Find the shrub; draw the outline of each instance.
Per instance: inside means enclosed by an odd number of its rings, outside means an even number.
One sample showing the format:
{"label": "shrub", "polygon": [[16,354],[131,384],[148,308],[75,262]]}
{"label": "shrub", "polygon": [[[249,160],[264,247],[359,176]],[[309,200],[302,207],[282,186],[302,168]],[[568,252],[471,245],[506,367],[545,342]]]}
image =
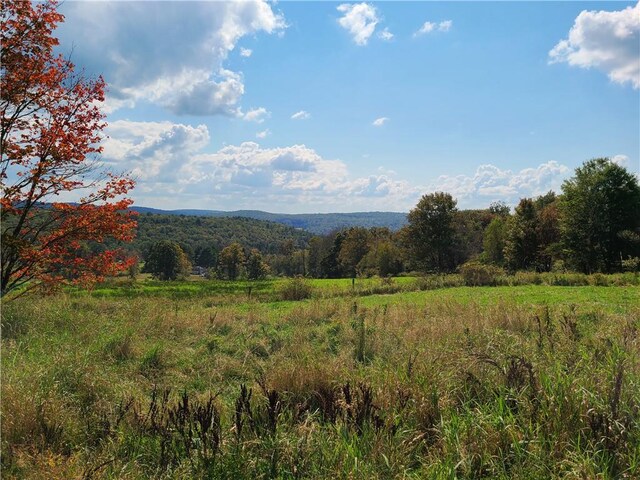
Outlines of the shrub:
{"label": "shrub", "polygon": [[512,282],[513,285],[538,285],[542,284],[542,275],[536,272],[524,271],[517,271],[513,277]]}
{"label": "shrub", "polygon": [[597,273],[590,275],[588,280],[590,285],[599,286],[608,286],[609,284],[609,280],[607,276],[601,273]]}
{"label": "shrub", "polygon": [[309,298],[311,297],[313,289],[308,281],[302,277],[298,276],[286,281],[279,290],[279,296],[281,300],[290,301],[297,301]]}
{"label": "shrub", "polygon": [[380,277],[379,282],[371,284],[368,288],[359,291],[360,296],[361,295],[392,294],[401,291],[402,287],[390,277]]}
{"label": "shrub", "polygon": [[612,280],[613,284],[617,286],[634,285],[640,285],[640,272],[628,272],[612,276]]}
{"label": "shrub", "polygon": [[640,272],[640,258],[638,257],[628,257],[627,259],[623,260],[622,261],[622,265],[623,271],[630,272]]}
{"label": "shrub", "polygon": [[491,265],[486,265],[476,261],[470,261],[460,266],[460,274],[462,275],[465,285],[470,286],[475,286],[496,285],[498,278],[505,273],[501,268]]}
{"label": "shrub", "polygon": [[588,285],[588,278],[585,274],[573,272],[572,273],[568,273],[556,275],[553,282],[553,285],[562,286],[584,286]]}
{"label": "shrub", "polygon": [[216,269],[214,268],[208,268],[205,273],[205,278],[209,280],[213,280],[218,279],[218,273]]}
{"label": "shrub", "polygon": [[554,260],[551,270],[551,272],[556,273],[566,273],[567,269],[564,261],[562,260],[556,260],[555,262]]}

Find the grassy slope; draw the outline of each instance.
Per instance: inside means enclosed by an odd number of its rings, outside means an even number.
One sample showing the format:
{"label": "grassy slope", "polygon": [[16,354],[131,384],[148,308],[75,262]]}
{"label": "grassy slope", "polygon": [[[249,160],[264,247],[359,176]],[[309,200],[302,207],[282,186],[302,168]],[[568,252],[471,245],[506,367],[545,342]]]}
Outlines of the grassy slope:
{"label": "grassy slope", "polygon": [[[71,478],[104,463],[94,474],[99,478],[192,478],[205,472],[230,478],[278,477],[337,478],[489,478],[612,477],[640,474],[640,438],[633,400],[640,396],[638,341],[640,293],[639,287],[466,287],[361,297],[333,297],[294,302],[269,301],[278,281],[253,285],[265,298],[246,299],[246,282],[212,284],[192,282],[181,287],[201,291],[182,298],[174,293],[181,285],[157,285],[151,297],[68,294],[45,299],[25,298],[3,306],[2,373],[2,435],[3,469],[8,478]],[[215,466],[183,454],[160,471],[158,437],[130,412],[107,434],[98,428],[105,418],[114,419],[119,401],[132,396],[144,411],[154,386],[200,394],[215,392],[222,419],[223,444]],[[258,377],[279,393],[283,407],[276,436],[246,429],[241,439],[231,432],[240,382],[254,387],[254,411],[267,408],[255,382]],[[357,416],[357,408],[342,410],[335,421],[320,421],[327,404],[316,400],[332,390],[338,406],[345,404],[341,388],[349,381],[359,406],[364,399],[355,386],[364,383],[372,388],[374,409]],[[349,292],[350,281],[313,281],[315,289],[333,294]],[[611,405],[621,364],[623,373],[615,412]],[[532,383],[525,365],[531,365]],[[306,407],[307,414],[293,414]]]}

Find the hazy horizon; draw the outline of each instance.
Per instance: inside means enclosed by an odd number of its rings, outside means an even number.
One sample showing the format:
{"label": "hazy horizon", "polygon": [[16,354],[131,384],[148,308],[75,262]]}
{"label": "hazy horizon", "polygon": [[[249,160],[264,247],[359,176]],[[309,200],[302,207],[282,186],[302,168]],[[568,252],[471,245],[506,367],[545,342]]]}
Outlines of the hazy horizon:
{"label": "hazy horizon", "polygon": [[138,203],[134,203],[131,207],[165,211],[170,212],[191,211],[214,212],[218,212],[231,213],[245,211],[247,212],[252,211],[280,215],[327,215],[342,214],[346,215],[353,214],[373,214],[377,213],[394,214],[408,214],[408,211],[378,210],[361,210],[357,211],[329,212],[308,212],[288,213],[276,211],[272,211],[255,208],[245,208],[230,210],[211,209],[201,208],[176,208],[167,209],[154,207],[150,207],[146,205],[142,205]]}

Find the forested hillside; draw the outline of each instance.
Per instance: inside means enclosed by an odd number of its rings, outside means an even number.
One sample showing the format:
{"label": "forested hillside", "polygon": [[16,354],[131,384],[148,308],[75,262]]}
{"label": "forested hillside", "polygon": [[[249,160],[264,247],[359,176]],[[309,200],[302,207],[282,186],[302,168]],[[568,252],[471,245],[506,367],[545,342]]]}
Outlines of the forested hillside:
{"label": "forested hillside", "polygon": [[283,244],[291,244],[296,248],[304,248],[311,237],[310,233],[280,224],[247,218],[225,218],[201,217],[181,215],[162,215],[149,213],[139,214],[137,219],[138,223],[137,236],[131,245],[132,249],[137,251],[144,255],[152,244],[162,240],[168,240],[178,243],[190,257],[199,247],[206,246],[214,247],[218,251],[236,241],[248,249],[255,248],[265,253],[274,253],[279,252]]}
{"label": "forested hillside", "polygon": [[132,210],[142,213],[151,213],[177,216],[181,215],[211,217],[241,217],[274,222],[297,228],[303,229],[315,234],[326,234],[332,231],[352,227],[362,227],[366,228],[383,227],[396,231],[407,224],[406,213],[394,212],[367,212],[300,214],[279,214],[256,210],[221,211],[188,209],[167,211],[145,207],[132,207]]}

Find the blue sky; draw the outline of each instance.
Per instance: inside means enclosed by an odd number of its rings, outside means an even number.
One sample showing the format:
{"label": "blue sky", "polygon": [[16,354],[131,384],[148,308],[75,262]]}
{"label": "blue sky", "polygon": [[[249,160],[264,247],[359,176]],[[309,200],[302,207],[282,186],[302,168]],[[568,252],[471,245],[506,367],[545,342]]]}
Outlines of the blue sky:
{"label": "blue sky", "polygon": [[640,7],[634,2],[407,2],[351,3],[315,2],[67,2],[60,7],[67,20],[58,28],[61,52],[73,51],[72,60],[88,74],[103,74],[111,89],[104,108],[108,112],[103,161],[112,169],[132,172],[138,182],[132,196],[138,205],[161,208],[254,209],[291,213],[378,210],[408,211],[425,192],[448,191],[458,199],[459,208],[481,208],[498,199],[514,205],[520,197],[538,195],[560,186],[584,160],[605,155],[636,173],[640,170]]}

